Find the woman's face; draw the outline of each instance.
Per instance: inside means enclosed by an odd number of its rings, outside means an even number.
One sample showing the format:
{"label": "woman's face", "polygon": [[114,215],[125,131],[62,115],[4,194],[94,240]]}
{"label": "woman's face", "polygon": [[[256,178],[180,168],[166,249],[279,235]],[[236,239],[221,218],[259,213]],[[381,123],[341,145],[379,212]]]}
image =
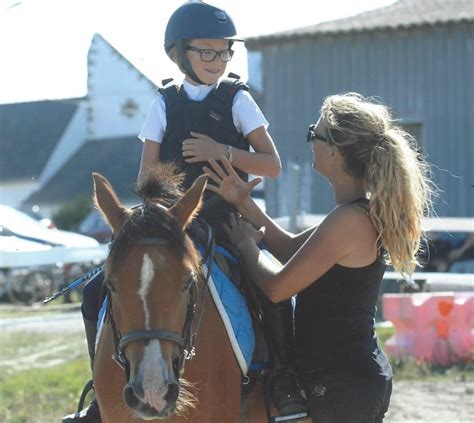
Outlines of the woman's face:
{"label": "woman's face", "polygon": [[317,123],[314,129],[314,135],[312,143],[311,141],[311,146],[313,154],[313,161],[312,166],[313,170],[319,173],[325,177],[330,169],[331,159],[334,153],[334,148],[327,141],[327,133],[325,124],[322,118],[320,118]]}
{"label": "woman's face", "polygon": [[[205,50],[212,50],[216,52],[221,52],[229,49],[229,41],[220,39],[196,39],[190,41],[186,54],[190,64],[196,75],[204,84],[208,85],[215,84],[224,73],[227,66],[227,62],[222,61],[218,54],[216,56],[213,61],[205,61],[201,59],[201,55],[205,57],[213,54],[209,52],[199,52],[194,49]],[[195,84],[195,82],[187,78],[188,82]]]}

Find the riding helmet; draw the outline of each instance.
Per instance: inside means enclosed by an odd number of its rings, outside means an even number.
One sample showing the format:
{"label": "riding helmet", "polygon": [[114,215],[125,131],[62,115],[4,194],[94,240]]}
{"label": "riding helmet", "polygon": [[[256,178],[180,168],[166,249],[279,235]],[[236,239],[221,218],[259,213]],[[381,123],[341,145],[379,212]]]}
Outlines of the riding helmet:
{"label": "riding helmet", "polygon": [[236,37],[236,29],[231,17],[223,10],[203,2],[188,2],[180,7],[173,13],[168,22],[165,33],[165,40],[164,45],[167,55],[171,49],[178,41],[193,39],[227,39],[233,41],[245,41]]}

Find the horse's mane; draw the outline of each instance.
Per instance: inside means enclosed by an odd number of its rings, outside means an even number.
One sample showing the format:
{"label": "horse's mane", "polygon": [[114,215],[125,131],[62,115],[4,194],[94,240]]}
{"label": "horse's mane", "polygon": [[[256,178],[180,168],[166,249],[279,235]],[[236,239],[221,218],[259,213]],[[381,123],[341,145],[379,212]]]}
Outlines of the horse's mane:
{"label": "horse's mane", "polygon": [[162,163],[148,170],[146,178],[141,183],[137,185],[137,191],[144,203],[151,201],[159,202],[164,206],[169,207],[175,203],[183,194],[181,186],[184,179],[184,173],[180,172],[178,168],[172,163]]}
{"label": "horse's mane", "polygon": [[162,206],[168,208],[175,204],[183,195],[181,185],[185,175],[179,172],[177,167],[171,163],[163,163],[149,170],[146,177],[137,187],[137,191],[143,202],[141,206],[130,209],[128,218],[124,223],[121,230],[112,243],[109,259],[114,262],[122,258],[133,244],[140,239],[161,237],[167,240],[171,248],[181,255],[188,253],[194,255],[185,239],[185,235],[173,217]]}

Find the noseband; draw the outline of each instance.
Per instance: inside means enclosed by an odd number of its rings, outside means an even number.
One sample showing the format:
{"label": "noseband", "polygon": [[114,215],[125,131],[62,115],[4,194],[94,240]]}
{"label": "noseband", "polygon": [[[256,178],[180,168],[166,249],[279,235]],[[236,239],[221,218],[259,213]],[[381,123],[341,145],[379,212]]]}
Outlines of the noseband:
{"label": "noseband", "polygon": [[[195,316],[197,293],[197,276],[194,272],[188,280],[181,292],[188,292],[188,296],[186,316],[181,335],[166,329],[141,330],[135,331],[122,335],[116,325],[113,314],[111,289],[107,286],[107,306],[106,315],[110,322],[112,330],[115,348],[115,352],[111,358],[127,373],[127,381],[129,378],[130,364],[125,354],[125,349],[128,344],[139,341],[143,341],[147,345],[150,340],[165,340],[173,342],[179,346],[180,352],[175,368],[177,379],[184,368],[184,361],[192,358],[195,354],[195,341],[202,317],[204,295],[207,287],[213,261],[214,249],[214,240],[210,226],[205,222],[200,219],[199,224],[204,226],[207,236],[207,240],[206,251],[202,261],[207,264],[207,270],[202,291],[202,296],[200,315],[195,329],[193,333],[193,324]],[[133,241],[140,245],[159,245],[168,244],[169,242],[166,238],[158,237],[142,237]]]}

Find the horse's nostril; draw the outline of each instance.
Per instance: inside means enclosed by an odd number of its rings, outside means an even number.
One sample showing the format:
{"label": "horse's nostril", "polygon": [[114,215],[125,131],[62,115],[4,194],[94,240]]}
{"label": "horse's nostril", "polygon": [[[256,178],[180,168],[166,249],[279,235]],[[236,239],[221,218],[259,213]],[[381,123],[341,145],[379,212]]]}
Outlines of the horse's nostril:
{"label": "horse's nostril", "polygon": [[124,400],[127,405],[131,408],[133,408],[138,405],[139,401],[136,395],[132,385],[129,384],[124,387],[123,394]]}
{"label": "horse's nostril", "polygon": [[179,385],[173,382],[168,384],[168,389],[166,394],[164,398],[168,403],[173,403],[177,401],[179,394]]}

